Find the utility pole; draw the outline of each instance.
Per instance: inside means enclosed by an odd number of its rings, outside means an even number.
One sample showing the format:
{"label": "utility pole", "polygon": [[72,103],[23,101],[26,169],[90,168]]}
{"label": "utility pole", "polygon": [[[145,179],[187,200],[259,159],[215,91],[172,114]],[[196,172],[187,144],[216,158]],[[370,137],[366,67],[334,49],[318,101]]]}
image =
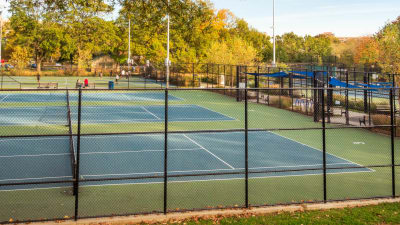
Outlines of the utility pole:
{"label": "utility pole", "polygon": [[275,0],[273,0],[273,27],[272,25],[273,31],[273,59],[272,66],[275,67],[276,67],[276,46],[275,29]]}
{"label": "utility pole", "polygon": [[168,0],[167,15],[167,57],[165,61],[166,69],[166,88],[169,88],[169,63],[170,65],[169,55],[170,49],[169,51],[170,45],[169,47],[170,33],[170,23],[169,8],[169,4],[170,0]]}

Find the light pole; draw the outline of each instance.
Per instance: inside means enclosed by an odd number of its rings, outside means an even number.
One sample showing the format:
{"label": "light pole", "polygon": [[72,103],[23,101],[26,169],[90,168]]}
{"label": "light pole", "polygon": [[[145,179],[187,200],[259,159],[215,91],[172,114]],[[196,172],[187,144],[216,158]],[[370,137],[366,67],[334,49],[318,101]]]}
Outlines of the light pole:
{"label": "light pole", "polygon": [[169,54],[170,50],[169,49],[170,31],[170,25],[169,8],[169,3],[170,1],[168,0],[167,15],[167,56],[165,61],[166,69],[166,88],[169,88],[169,65],[170,63],[169,58]]}
{"label": "light pole", "polygon": [[1,68],[0,69],[2,69],[3,68],[2,63],[2,21],[3,23],[2,16],[2,11],[4,10],[0,9],[0,64]]}
{"label": "light pole", "polygon": [[[129,17],[128,27],[129,25],[128,38],[128,67],[130,67],[131,61],[131,39],[130,41],[131,35],[131,26],[130,19]],[[129,71],[129,68],[128,69]]]}
{"label": "light pole", "polygon": [[275,29],[275,0],[273,0],[273,27],[272,25],[273,31],[273,59],[272,66],[275,67],[276,65],[276,46]]}

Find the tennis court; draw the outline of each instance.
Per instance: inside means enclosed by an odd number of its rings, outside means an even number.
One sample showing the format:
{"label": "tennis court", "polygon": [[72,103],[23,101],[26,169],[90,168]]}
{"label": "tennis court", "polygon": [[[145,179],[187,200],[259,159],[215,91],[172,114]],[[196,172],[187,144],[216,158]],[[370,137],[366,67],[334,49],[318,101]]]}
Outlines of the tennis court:
{"label": "tennis court", "polygon": [[[164,101],[165,97],[164,93],[158,92],[119,92],[107,93],[95,92],[89,93],[85,93],[82,97],[82,101],[133,101],[148,101],[152,102],[157,101]],[[66,102],[66,96],[65,92],[54,92],[34,93],[0,93],[0,102],[12,103],[13,102]],[[70,102],[78,102],[78,93],[70,93]],[[183,99],[174,96],[169,94],[168,99],[170,101],[178,101]]]}
{"label": "tennis court", "polygon": [[[82,90],[79,195],[79,216],[110,215],[110,205],[115,215],[163,211],[165,135],[165,90],[105,91]],[[77,146],[78,91],[44,90],[39,92],[24,91],[16,92],[3,92],[0,110],[0,125],[3,136],[0,141],[0,197],[5,200],[0,206],[0,220],[6,221],[11,217],[24,219],[39,218],[61,218],[74,216],[73,170]],[[167,164],[168,178],[167,205],[169,210],[243,205],[245,193],[246,158],[245,125],[245,103],[216,91],[200,90],[169,90],[168,103]],[[321,123],[314,122],[312,117],[254,102],[248,102],[248,142],[249,200],[251,205],[260,205],[323,200],[323,147]],[[355,128],[339,129],[327,124],[326,134],[326,163],[328,200],[382,196],[390,194],[391,169],[373,166],[389,164],[390,137]]]}
{"label": "tennis court", "polygon": [[[82,108],[82,123],[89,124],[114,123],[126,123],[149,122],[163,122],[165,117],[164,110],[165,112],[164,106],[156,105],[136,105],[132,106],[86,106]],[[65,106],[48,106],[46,107],[7,107],[0,108],[1,117],[0,118],[0,126],[19,125],[26,125],[30,126],[52,124],[57,124],[59,125],[66,124],[66,117]],[[172,105],[168,107],[169,113],[168,120],[172,122],[208,121],[229,120],[235,120],[234,118],[226,116],[222,114],[197,105]],[[71,116],[72,122],[76,124],[78,111],[77,107],[71,107]]]}
{"label": "tennis court", "polygon": [[[144,135],[138,134],[130,135],[96,136],[83,136],[81,140],[81,179],[112,178],[120,178],[136,176],[150,176],[163,175],[164,161],[164,138],[163,134]],[[210,172],[244,172],[244,132],[216,133],[191,133],[169,134],[168,151],[168,171],[169,175],[192,174]],[[0,143],[0,148],[5,150],[1,152],[0,161],[0,168],[1,172],[0,182],[4,183],[12,181],[51,181],[72,179],[71,156],[68,137],[31,137],[29,138],[17,138],[3,139]],[[301,176],[322,174],[322,152],[319,150],[271,132],[263,132],[249,132],[249,171],[270,170],[303,170],[278,173],[250,174],[250,178],[285,176]],[[374,172],[367,168],[348,168],[329,170],[329,168],[340,167],[353,167],[361,165],[331,154],[327,154],[327,173],[347,173]],[[3,186],[3,190],[38,188],[45,188],[61,186],[71,186],[70,182],[58,184],[12,186]],[[107,182],[107,184],[146,183],[161,182],[161,179],[143,179],[136,181],[119,181]],[[184,181],[201,180],[213,179],[206,176],[191,177],[184,177]],[[243,174],[238,175],[224,175],[218,179],[234,179],[243,178]],[[103,182],[91,182],[90,185],[103,185]],[[82,185],[89,185],[83,181]]]}

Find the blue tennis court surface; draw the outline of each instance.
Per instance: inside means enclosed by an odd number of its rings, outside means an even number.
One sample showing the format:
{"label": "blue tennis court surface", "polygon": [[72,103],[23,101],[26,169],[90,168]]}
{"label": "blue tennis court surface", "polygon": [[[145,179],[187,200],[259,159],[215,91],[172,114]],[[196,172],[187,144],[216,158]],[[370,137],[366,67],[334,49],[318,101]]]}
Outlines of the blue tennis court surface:
{"label": "blue tennis court surface", "polygon": [[[150,122],[164,122],[165,109],[163,105],[135,105],[131,106],[82,106],[82,124],[127,123]],[[66,106],[49,106],[47,107],[6,107],[0,108],[0,126],[17,125],[44,125],[48,124],[67,125],[67,110]],[[197,105],[170,105],[168,109],[169,110],[168,119],[170,122],[187,121],[220,121],[235,120],[233,118]],[[77,107],[71,106],[71,118],[73,123],[77,124]]]}
{"label": "blue tennis court surface", "polygon": [[[82,95],[82,101],[164,101],[165,96],[164,92],[131,92],[127,93],[121,92],[117,93],[97,92],[91,92],[87,93],[85,91]],[[0,94],[0,102],[66,102],[66,92],[44,92],[42,93],[16,93]],[[78,102],[78,96],[77,92],[70,92],[70,102]],[[168,100],[175,101],[183,99],[174,96],[169,94]]]}
{"label": "blue tennis court surface", "polygon": [[[130,135],[96,136],[82,136],[81,141],[80,179],[123,178],[135,176],[147,176],[162,175],[164,166],[164,136],[160,134],[134,134]],[[1,154],[0,159],[0,183],[65,180],[72,177],[71,159],[68,137],[33,137],[29,138],[7,138],[0,141]],[[244,156],[244,132],[219,133],[214,132],[212,133],[195,133],[169,134],[168,147],[168,171],[169,175],[243,171],[245,166]],[[249,132],[249,171],[272,170],[321,169],[314,170],[256,174],[250,174],[250,178],[259,178],[316,175],[322,174],[322,151],[271,132]],[[334,167],[352,167],[361,165],[327,153],[327,172],[331,174],[338,173],[374,172],[367,168],[360,168],[328,169]],[[178,181],[208,180],[215,179],[242,179],[245,175],[221,175],[212,176],[181,177]],[[14,186],[5,186],[0,189],[7,190],[71,186],[71,184],[57,184]],[[92,185],[121,184],[126,181],[116,181],[81,183],[81,185]],[[146,179],[142,180],[130,180],[129,183],[141,183],[162,182],[162,179]],[[179,178],[169,178],[173,182]]]}

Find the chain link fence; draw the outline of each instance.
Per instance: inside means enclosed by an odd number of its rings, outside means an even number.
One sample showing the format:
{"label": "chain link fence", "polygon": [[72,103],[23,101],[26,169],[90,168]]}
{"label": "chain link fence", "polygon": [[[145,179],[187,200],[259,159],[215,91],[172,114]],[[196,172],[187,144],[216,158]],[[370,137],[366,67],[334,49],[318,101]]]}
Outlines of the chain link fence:
{"label": "chain link fence", "polygon": [[[233,77],[224,80],[242,80],[245,86],[224,88],[193,88],[189,89],[173,88],[103,90],[10,90],[0,92],[0,161],[0,223],[74,219],[106,216],[163,213],[201,209],[234,208],[309,202],[318,202],[398,196],[399,154],[396,135],[398,112],[397,96],[399,92],[398,88],[378,87],[359,88],[351,87],[319,87],[316,73],[306,81],[294,80],[273,88],[267,79],[281,79],[274,77],[250,78],[241,74],[242,68],[232,67]],[[360,93],[361,109],[351,106],[348,93],[343,99],[335,99],[336,95],[352,91]],[[386,107],[379,110],[363,112],[364,102],[369,110],[373,101],[379,101]],[[247,68],[247,73],[264,73]],[[384,98],[376,93],[385,93]],[[295,86],[301,82],[304,86]]]}

